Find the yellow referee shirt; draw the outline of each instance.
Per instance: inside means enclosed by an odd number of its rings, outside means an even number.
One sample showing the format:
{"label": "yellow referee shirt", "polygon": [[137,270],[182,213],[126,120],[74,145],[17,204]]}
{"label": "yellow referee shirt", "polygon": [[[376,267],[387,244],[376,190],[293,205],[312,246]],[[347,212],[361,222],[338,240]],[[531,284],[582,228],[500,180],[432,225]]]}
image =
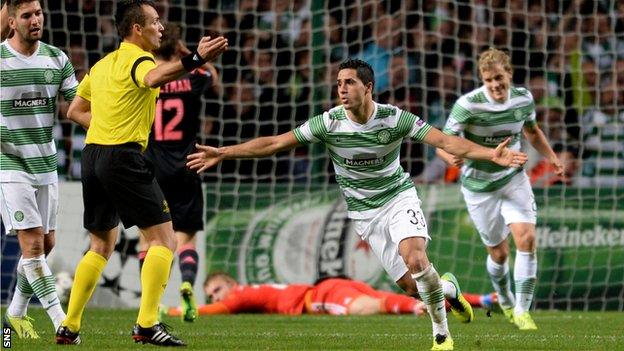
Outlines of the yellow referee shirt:
{"label": "yellow referee shirt", "polygon": [[90,102],[92,118],[86,137],[86,144],[117,145],[132,142],[139,143],[144,151],[147,146],[148,138],[154,118],[156,100],[161,88],[150,88],[144,85],[144,78],[147,73],[156,66],[152,54],[131,43],[122,42],[119,49],[109,54],[95,64],[79,85],[77,95]]}

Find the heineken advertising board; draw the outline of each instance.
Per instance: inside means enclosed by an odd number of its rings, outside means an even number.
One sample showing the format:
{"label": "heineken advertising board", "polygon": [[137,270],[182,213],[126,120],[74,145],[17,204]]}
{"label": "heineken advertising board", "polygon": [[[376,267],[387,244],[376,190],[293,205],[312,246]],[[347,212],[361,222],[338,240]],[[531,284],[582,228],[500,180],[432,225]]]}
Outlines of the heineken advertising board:
{"label": "heineken advertising board", "polygon": [[[227,271],[243,283],[309,283],[326,276],[344,275],[367,282],[377,288],[398,289],[387,275],[366,243],[360,240],[346,216],[346,206],[337,188],[314,189],[255,185],[251,186],[239,185],[236,190],[224,184],[221,189],[208,192],[207,209],[213,204],[219,204],[220,211],[209,210],[206,240],[206,272]],[[551,308],[622,309],[621,295],[624,284],[624,209],[621,204],[624,191],[602,192],[591,189],[569,189],[555,188],[547,191],[534,189],[538,206],[537,240],[538,244],[538,281],[536,293],[538,307]],[[460,278],[463,290],[478,293],[486,293],[492,290],[485,268],[486,252],[468,216],[457,185],[418,187],[432,238],[428,248],[429,257],[439,272],[452,271]]]}

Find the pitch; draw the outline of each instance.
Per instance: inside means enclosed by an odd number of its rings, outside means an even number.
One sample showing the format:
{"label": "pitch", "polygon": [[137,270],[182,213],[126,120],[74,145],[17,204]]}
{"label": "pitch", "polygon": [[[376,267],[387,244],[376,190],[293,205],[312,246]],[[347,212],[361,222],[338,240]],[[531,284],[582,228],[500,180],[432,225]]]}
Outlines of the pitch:
{"label": "pitch", "polygon": [[[175,317],[163,320],[174,328],[176,334],[189,344],[184,350],[421,350],[429,350],[431,346],[431,326],[428,318],[405,316],[390,316],[340,317],[307,315],[295,317],[272,315],[234,315],[224,316],[201,317],[194,323],[184,323]],[[476,319],[472,324],[461,324],[450,318],[450,325],[457,350],[615,350],[624,347],[624,335],[616,330],[618,326],[624,325],[624,314],[615,312],[573,312],[539,311],[531,313],[540,329],[534,332],[519,332],[500,315],[495,314],[489,319],[483,310],[476,310]],[[72,349],[89,350],[116,350],[157,349],[149,346],[137,345],[132,342],[130,334],[136,315],[136,310],[123,310],[86,308],[81,334],[83,343],[77,347],[67,347]],[[30,308],[29,315],[35,319],[34,325],[41,338],[37,340],[23,340],[13,336],[11,348],[17,350],[60,350],[58,346],[54,345],[52,328],[42,309]]]}

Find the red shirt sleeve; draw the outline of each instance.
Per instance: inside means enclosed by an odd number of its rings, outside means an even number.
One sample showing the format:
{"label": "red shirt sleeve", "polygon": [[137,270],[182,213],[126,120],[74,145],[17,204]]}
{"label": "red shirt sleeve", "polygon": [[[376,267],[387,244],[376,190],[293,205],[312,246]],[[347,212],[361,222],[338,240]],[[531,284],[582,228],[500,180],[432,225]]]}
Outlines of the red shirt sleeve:
{"label": "red shirt sleeve", "polygon": [[223,314],[229,314],[230,312],[226,306],[226,305],[220,302],[210,304],[202,305],[198,306],[198,311],[199,315]]}
{"label": "red shirt sleeve", "polygon": [[291,314],[301,314],[303,310],[305,293],[312,287],[305,285],[291,285],[269,284],[264,284],[260,285],[240,285],[233,289],[227,297],[221,302],[227,309],[231,313],[268,313]]}

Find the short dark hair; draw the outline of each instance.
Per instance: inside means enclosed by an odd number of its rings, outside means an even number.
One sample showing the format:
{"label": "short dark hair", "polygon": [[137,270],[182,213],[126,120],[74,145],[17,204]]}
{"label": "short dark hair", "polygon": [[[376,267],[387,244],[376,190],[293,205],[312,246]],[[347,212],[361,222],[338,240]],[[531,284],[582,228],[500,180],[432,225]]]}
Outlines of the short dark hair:
{"label": "short dark hair", "polygon": [[369,83],[375,84],[374,72],[371,66],[366,62],[362,60],[358,59],[348,59],[344,61],[339,65],[339,71],[345,69],[355,69],[357,77],[362,81],[365,86]]}
{"label": "short dark hair", "polygon": [[178,43],[181,37],[181,30],[179,25],[171,23],[167,23],[162,34],[163,34],[160,46],[152,52],[157,56],[169,61],[176,53]]}
{"label": "short dark hair", "polygon": [[131,34],[133,25],[136,24],[145,25],[146,19],[142,10],[142,5],[147,5],[155,8],[155,3],[151,0],[126,0],[118,2],[115,16],[115,21],[119,36],[124,39]]}
{"label": "short dark hair", "polygon": [[39,0],[7,0],[2,3],[7,5],[7,10],[9,15],[11,16],[15,16],[17,9],[20,5],[25,4],[36,1],[42,2]]}

